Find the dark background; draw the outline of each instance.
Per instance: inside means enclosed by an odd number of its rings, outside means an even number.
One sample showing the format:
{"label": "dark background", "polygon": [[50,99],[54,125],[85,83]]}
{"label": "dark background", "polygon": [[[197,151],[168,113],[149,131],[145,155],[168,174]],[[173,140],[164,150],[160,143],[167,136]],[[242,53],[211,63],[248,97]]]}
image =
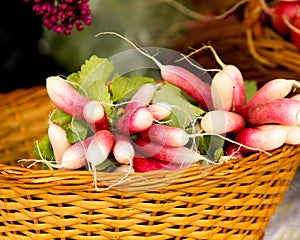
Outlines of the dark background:
{"label": "dark background", "polygon": [[39,51],[38,45],[43,33],[42,29],[41,18],[31,11],[32,6],[30,3],[26,3],[22,0],[9,0],[1,2],[0,27],[0,43],[1,53],[0,57],[1,75],[0,79],[1,83],[0,92],[8,92],[20,88],[26,88],[45,84],[45,79],[50,75],[56,74],[59,72],[65,72],[65,69],[50,58]]}

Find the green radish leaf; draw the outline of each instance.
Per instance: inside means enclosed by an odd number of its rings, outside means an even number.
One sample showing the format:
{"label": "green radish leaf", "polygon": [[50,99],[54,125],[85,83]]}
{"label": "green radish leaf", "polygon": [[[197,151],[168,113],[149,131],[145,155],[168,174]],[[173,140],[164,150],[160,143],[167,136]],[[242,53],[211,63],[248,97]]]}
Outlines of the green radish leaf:
{"label": "green radish leaf", "polygon": [[66,132],[68,140],[73,144],[73,143],[77,142],[86,138],[88,133],[88,126],[86,122],[80,121],[76,119],[75,119],[69,123],[68,124],[66,128]]}
{"label": "green radish leaf", "polygon": [[33,150],[34,156],[38,159],[43,159],[50,160],[54,159],[54,155],[50,141],[50,140],[47,134],[42,138],[43,139],[39,141],[35,147],[34,145],[34,152]]}
{"label": "green radish leaf", "polygon": [[110,88],[112,96],[112,100],[113,102],[117,102],[128,94],[135,89],[136,89],[147,83],[151,83],[156,84],[155,80],[151,78],[146,77],[142,77],[138,76],[139,77],[131,77],[133,78],[125,77],[117,77],[113,79],[110,85]]}
{"label": "green radish leaf", "polygon": [[51,121],[55,123],[64,128],[67,124],[71,122],[72,118],[73,117],[62,110],[60,109],[56,109],[53,113],[51,117]]}
{"label": "green radish leaf", "polygon": [[108,82],[112,73],[113,73],[114,69],[113,63],[109,61],[105,58],[100,58],[93,54],[90,59],[86,60],[79,71],[68,76],[68,80],[69,79],[75,82],[80,85],[79,91],[86,96],[94,100],[100,101],[105,103],[109,103],[108,105],[103,105],[107,114],[110,116],[111,112],[112,112],[112,108],[109,104],[112,103],[110,93],[108,87]]}
{"label": "green radish leaf", "polygon": [[244,81],[246,93],[246,102],[248,102],[257,91],[258,90],[258,86],[256,81],[252,80],[246,80]]}
{"label": "green radish leaf", "polygon": [[176,127],[179,127],[184,129],[186,128],[194,122],[194,120],[205,112],[204,110],[190,103],[181,93],[177,88],[172,86],[168,84],[165,84],[160,87],[156,93],[155,98],[154,96],[153,102],[165,102],[169,103],[172,107],[172,111],[171,115],[165,120],[168,121],[169,119],[169,125]]}

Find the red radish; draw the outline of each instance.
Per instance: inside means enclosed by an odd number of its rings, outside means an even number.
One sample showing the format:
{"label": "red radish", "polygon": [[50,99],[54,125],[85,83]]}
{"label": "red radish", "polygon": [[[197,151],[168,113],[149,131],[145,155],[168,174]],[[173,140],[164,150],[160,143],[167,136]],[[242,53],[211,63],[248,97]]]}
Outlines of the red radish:
{"label": "red radish", "polygon": [[173,164],[166,162],[161,161],[151,158],[150,158],[135,156],[133,159],[133,167],[136,172],[146,172],[160,170],[178,170],[186,167],[187,166],[177,164]]}
{"label": "red radish", "polygon": [[77,142],[72,145],[65,151],[60,165],[56,166],[60,169],[78,169],[87,165],[86,153],[87,149],[92,139],[91,137]]}
{"label": "red radish", "polygon": [[242,116],[246,117],[248,110],[253,106],[260,103],[266,102],[271,100],[283,98],[287,96],[292,90],[294,87],[299,88],[300,88],[300,84],[297,80],[282,79],[278,78],[280,79],[274,79],[269,81],[262,86],[248,102],[248,103],[244,105],[240,112]]}
{"label": "red radish", "polygon": [[244,157],[244,153],[241,151],[239,146],[235,144],[231,143],[229,143],[226,147],[225,151],[227,156],[233,157],[236,158],[242,158]]}
{"label": "red radish", "polygon": [[[209,48],[212,52],[217,62],[221,67],[223,72],[226,73],[231,76],[234,88],[231,90],[231,82],[229,88],[226,84],[226,82],[224,82],[225,89],[229,89],[228,95],[231,91],[232,92],[232,108],[231,110],[235,112],[239,112],[242,107],[246,102],[246,92],[244,83],[244,79],[240,70],[235,65],[229,64],[224,64],[220,57],[218,55],[214,48],[210,45],[206,45],[206,46],[196,50],[189,55],[191,55],[196,53],[202,50],[203,49]],[[227,78],[225,80],[229,81]]]}
{"label": "red radish", "polygon": [[290,28],[287,25],[285,19],[284,21],[284,16],[289,22],[293,22],[296,19],[299,12],[300,1],[278,1],[278,3],[276,3],[276,5],[271,8],[270,8],[266,5],[264,0],[261,0],[262,6],[265,12],[270,16],[272,24],[276,30],[280,33],[284,35],[288,34],[290,32]]}
{"label": "red radish", "polygon": [[132,112],[131,115],[126,116],[124,115],[118,120],[117,124],[117,128],[121,133],[128,134],[132,134],[138,132],[144,131],[150,128],[153,123],[154,119],[152,114],[151,113],[147,108],[148,107],[141,107]]}
{"label": "red radish", "polygon": [[94,100],[85,105],[83,114],[85,119],[91,128],[94,132],[105,129],[108,130],[109,128],[109,124],[107,116],[103,107],[101,103]]}
{"label": "red radish", "polygon": [[136,45],[126,38],[119,34],[115,32],[101,32],[97,36],[106,34],[110,34],[115,35],[126,41],[130,44],[139,52],[143,55],[151,60],[157,65],[160,70],[162,78],[166,81],[176,86],[184,91],[193,98],[205,109],[211,109],[212,105],[212,102],[210,90],[210,86],[208,85],[197,76],[191,72],[179,66],[173,65],[164,65],[161,63],[154,57],[148,54],[144,51],[136,46]]}
{"label": "red radish", "polygon": [[241,131],[246,125],[244,118],[240,115],[234,112],[230,112],[222,110],[216,110],[208,112],[207,112],[201,120],[201,128],[204,132],[211,133],[222,134],[231,132],[234,133]]}
{"label": "red radish", "polygon": [[288,25],[291,29],[290,33],[291,39],[295,45],[298,49],[299,51],[300,49],[300,17],[297,17],[292,23],[292,27],[289,25]]}
{"label": "red radish", "polygon": [[272,100],[258,104],[249,109],[247,116],[247,120],[250,124],[255,125],[259,125],[272,123],[276,123],[286,125],[296,126],[300,126],[300,101],[293,99],[287,98],[278,99]]}
{"label": "red radish", "polygon": [[193,164],[199,161],[204,160],[208,160],[195,151],[189,148],[185,147],[171,147],[157,143],[153,142],[149,142],[139,138],[134,142],[136,143],[135,147],[136,151],[145,156],[146,157],[148,157],[163,161],[168,162],[175,164],[182,164],[186,165],[189,164]]}
{"label": "red radish", "polygon": [[62,159],[63,155],[67,149],[71,146],[71,144],[68,139],[66,133],[64,129],[57,125],[49,121],[48,134],[53,151],[55,160],[56,160],[56,164],[61,164]]}
{"label": "red radish", "polygon": [[253,127],[249,127],[242,130],[236,135],[236,139],[234,139],[238,142],[248,147],[241,147],[241,151],[246,152],[254,152],[259,151],[255,149],[258,149],[265,151],[268,151],[273,150],[280,147],[285,143],[287,135],[286,131],[282,129],[276,129],[264,130]]}
{"label": "red radish", "polygon": [[134,156],[135,152],[133,146],[132,141],[129,135],[118,134],[114,134],[115,143],[113,147],[113,154],[116,160],[121,164],[128,164],[132,163],[132,160]]}
{"label": "red radish", "polygon": [[95,171],[95,167],[105,161],[110,153],[114,144],[114,139],[113,135],[110,131],[106,130],[101,130],[97,132],[96,132],[91,141],[87,149],[86,154],[86,158],[89,164],[92,168]]}
{"label": "red radish", "polygon": [[233,80],[231,76],[222,70],[221,72],[216,73],[212,80],[211,87],[211,93],[213,105],[213,109],[216,110],[221,110],[230,111],[232,108],[233,101],[232,97],[233,93]]}
{"label": "red radish", "polygon": [[285,143],[288,144],[295,145],[300,144],[300,126],[290,126],[278,124],[265,124],[267,125],[263,125],[256,128],[263,130],[281,129],[286,131],[287,135]]}
{"label": "red radish", "polygon": [[153,124],[149,129],[140,133],[140,137],[145,140],[150,141],[156,141],[154,142],[159,143],[162,145],[174,147],[179,147],[183,146],[187,144],[189,140],[189,135],[182,129],[177,127],[173,127],[160,124]]}
{"label": "red radish", "polygon": [[92,100],[87,97],[86,97],[77,91],[69,84],[62,78],[58,76],[51,76],[53,77],[48,77],[46,80],[46,88],[49,96],[54,105],[65,112],[77,118],[82,120],[84,119],[83,114],[83,110],[85,105],[87,104]]}
{"label": "red radish", "polygon": [[171,106],[166,102],[157,102],[148,106],[148,110],[152,113],[154,119],[156,120],[160,120],[164,119],[170,115],[171,113]]}

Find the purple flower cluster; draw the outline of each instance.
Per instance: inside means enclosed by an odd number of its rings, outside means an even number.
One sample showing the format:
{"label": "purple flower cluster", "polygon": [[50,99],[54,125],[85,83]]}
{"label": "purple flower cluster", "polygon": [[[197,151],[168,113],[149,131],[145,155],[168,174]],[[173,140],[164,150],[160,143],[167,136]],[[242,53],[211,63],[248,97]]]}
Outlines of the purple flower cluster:
{"label": "purple flower cluster", "polygon": [[[38,15],[43,15],[43,23],[47,28],[48,30],[52,30],[60,34],[65,33],[63,34],[69,35],[75,24],[77,30],[81,31],[84,27],[83,24],[87,25],[91,25],[92,21],[91,15],[91,11],[88,4],[89,0],[34,0],[33,6],[32,10]],[[30,2],[32,0],[23,0],[26,2]]]}

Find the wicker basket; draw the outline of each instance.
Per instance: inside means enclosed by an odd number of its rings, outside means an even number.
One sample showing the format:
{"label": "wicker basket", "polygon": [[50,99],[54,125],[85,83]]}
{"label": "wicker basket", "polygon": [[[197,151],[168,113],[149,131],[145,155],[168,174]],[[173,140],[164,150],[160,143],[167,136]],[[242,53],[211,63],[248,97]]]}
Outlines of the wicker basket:
{"label": "wicker basket", "polygon": [[[254,154],[246,158],[237,159],[207,168],[198,166],[178,171],[159,171],[147,173],[133,173],[120,185],[107,189],[108,186],[112,186],[122,178],[124,173],[99,173],[97,185],[100,191],[95,190],[93,176],[87,171],[40,170],[21,167],[17,160],[23,158],[31,158],[35,139],[40,140],[46,132],[48,115],[53,109],[43,86],[30,89],[23,89],[0,95],[1,120],[0,125],[0,213],[0,240],[55,239],[124,239],[128,240],[195,239],[236,239],[247,240],[262,239],[266,228],[277,206],[282,202],[284,194],[294,176],[300,161],[300,147],[287,145],[272,152],[272,156],[261,153]],[[225,62],[234,64],[241,68],[245,79],[254,79],[260,83],[279,77],[298,78],[300,71],[293,70],[290,66],[282,66],[281,62],[276,60],[277,67],[264,64],[254,58],[249,46],[265,58],[272,59],[270,55],[263,55],[267,52],[281,51],[281,47],[263,49],[266,34],[259,38],[254,31],[255,21],[247,20],[253,18],[249,10],[249,16],[242,22],[232,19],[199,25],[187,32],[186,37],[178,42],[175,47],[182,52],[189,51],[188,46],[197,47],[210,41]],[[203,52],[194,56],[202,66],[215,68],[216,64],[210,53]],[[245,9],[252,9],[252,4],[257,1],[250,0]],[[268,28],[269,36],[277,39],[277,35]],[[285,46],[295,49],[284,41]]]}
{"label": "wicker basket", "polygon": [[160,171],[148,173],[134,173],[118,187],[107,189],[123,177],[122,173],[99,173],[98,188],[102,191],[94,191],[93,176],[87,171],[40,170],[11,165],[10,163],[19,159],[32,157],[33,139],[40,139],[46,132],[46,120],[52,107],[43,88],[34,88],[1,95],[1,152],[0,177],[0,240],[54,239],[183,239],[262,239],[266,227],[278,204],[283,200],[283,196],[295,174],[300,158],[300,147],[287,145],[273,152],[271,156],[259,153],[246,158],[235,160],[208,168],[197,166],[178,171]]}

